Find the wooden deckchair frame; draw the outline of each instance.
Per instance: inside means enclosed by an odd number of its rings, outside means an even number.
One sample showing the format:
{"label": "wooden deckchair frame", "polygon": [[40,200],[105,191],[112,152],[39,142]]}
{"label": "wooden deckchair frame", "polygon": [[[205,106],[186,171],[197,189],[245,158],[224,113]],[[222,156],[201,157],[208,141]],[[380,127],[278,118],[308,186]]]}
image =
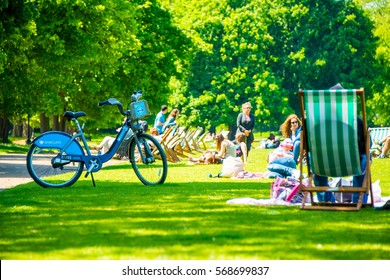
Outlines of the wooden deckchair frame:
{"label": "wooden deckchair frame", "polygon": [[[302,184],[303,178],[301,174],[300,179],[300,191],[304,193],[304,199],[302,200],[301,209],[308,210],[342,210],[346,211],[353,210],[360,210],[362,206],[373,206],[371,177],[370,160],[370,139],[367,127],[366,113],[365,109],[364,92],[363,88],[358,90],[355,90],[356,96],[360,98],[361,109],[363,122],[363,130],[366,147],[366,157],[367,157],[365,170],[365,174],[362,186],[355,187],[343,186],[333,188],[326,186],[314,186],[311,164],[308,157],[311,156],[314,162],[316,155],[309,150],[309,143],[307,127],[307,119],[304,101],[306,97],[304,90],[299,90],[299,100],[302,119],[301,141],[300,152],[300,159],[305,158],[306,160],[300,161],[300,171],[303,175],[303,162],[307,162],[308,182],[307,186]],[[357,203],[343,203],[321,202],[314,202],[313,192],[340,192],[359,193],[359,198]],[[369,203],[363,204],[364,193],[371,194]],[[310,206],[306,203],[308,196],[310,196]],[[345,174],[346,177],[352,174]],[[340,90],[344,92],[348,90]],[[357,118],[357,115],[353,117]]]}

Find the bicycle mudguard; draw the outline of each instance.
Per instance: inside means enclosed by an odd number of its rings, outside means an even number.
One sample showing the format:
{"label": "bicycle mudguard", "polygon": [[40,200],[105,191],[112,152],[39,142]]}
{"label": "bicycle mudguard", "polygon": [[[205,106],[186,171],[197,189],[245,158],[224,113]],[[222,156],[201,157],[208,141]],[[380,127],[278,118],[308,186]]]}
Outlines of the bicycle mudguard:
{"label": "bicycle mudguard", "polygon": [[[42,134],[33,140],[33,142],[37,147],[42,148],[56,148],[61,149],[70,141],[71,137],[70,135],[63,132],[55,131],[50,131]],[[68,155],[72,154],[73,155],[84,155],[84,152],[79,142],[75,141],[73,141],[67,148],[65,151]]]}

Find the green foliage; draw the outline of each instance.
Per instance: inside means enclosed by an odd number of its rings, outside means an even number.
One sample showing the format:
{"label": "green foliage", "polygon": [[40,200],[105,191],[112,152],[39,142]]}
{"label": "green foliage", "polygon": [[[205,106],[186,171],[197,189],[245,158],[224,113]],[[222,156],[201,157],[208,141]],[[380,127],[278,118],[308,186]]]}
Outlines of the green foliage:
{"label": "green foliage", "polygon": [[256,107],[255,114],[258,122],[268,125],[279,125],[289,113],[298,112],[297,92],[299,88],[328,88],[340,81],[345,87],[366,87],[367,97],[372,95],[371,81],[377,75],[374,55],[376,44],[372,31],[373,26],[370,20],[364,15],[363,10],[351,1],[310,1],[284,0],[276,1],[256,0],[249,1],[217,1],[201,2],[177,1],[169,1],[172,12],[179,25],[188,33],[197,32],[198,38],[210,48],[202,48],[195,52],[184,98],[179,99],[180,93],[172,100],[175,106],[183,106],[182,112],[188,116],[188,123],[206,125],[233,124],[243,102],[250,101]]}
{"label": "green foliage", "polygon": [[[7,2],[2,4],[0,16],[3,20],[0,27],[12,31],[7,33],[0,32],[2,41],[0,47],[0,78],[8,83],[2,83],[0,104],[6,109],[1,111],[5,118],[12,119],[16,115],[37,114],[43,113],[49,117],[59,115],[65,110],[86,111],[91,126],[113,126],[117,121],[107,114],[108,110],[99,110],[97,102],[113,96],[128,105],[131,94],[135,89],[143,90],[152,110],[155,111],[168,100],[170,79],[174,76],[180,77],[184,72],[190,41],[177,27],[173,26],[168,12],[160,8],[156,1],[98,0],[65,0],[61,1],[53,0],[44,1],[38,0],[26,1]],[[8,61],[18,64],[13,67]],[[6,107],[10,103],[16,105]]]}
{"label": "green foliage", "polygon": [[135,18],[139,29],[136,34],[139,44],[139,49],[137,52],[125,53],[121,61],[121,68],[118,73],[121,79],[116,82],[121,84],[124,89],[142,89],[152,111],[156,113],[160,110],[161,105],[167,102],[169,96],[170,90],[169,86],[170,80],[174,77],[179,80],[183,77],[188,59],[189,54],[188,49],[192,44],[189,38],[186,37],[178,27],[173,25],[170,13],[162,8],[154,1],[149,1],[140,0],[131,2],[137,6]]}
{"label": "green foliage", "polygon": [[373,90],[374,94],[372,99],[369,99],[367,103],[369,108],[368,113],[373,124],[385,126],[390,125],[390,104],[388,101],[390,97],[390,86],[388,82],[390,79],[390,36],[389,32],[390,28],[390,1],[386,0],[381,0],[367,1],[361,0],[362,5],[367,13],[374,22],[375,26],[374,35],[378,37],[379,43],[377,50],[376,48],[377,71],[375,79],[373,79]]}
{"label": "green foliage", "polygon": [[106,92],[115,85],[115,76],[120,64],[120,60],[124,52],[131,52],[138,49],[138,42],[134,36],[136,24],[134,19],[135,9],[128,1],[44,1],[37,3],[41,15],[37,20],[38,33],[35,48],[37,61],[45,70],[41,77],[41,88],[37,90],[41,96],[41,105],[47,114],[57,114],[65,110],[81,110],[99,115],[96,106],[97,102],[107,97]]}
{"label": "green foliage", "polygon": [[[114,110],[100,109],[96,103],[112,96],[127,105],[131,91],[142,89],[154,115],[164,102],[181,110],[181,124],[206,126],[233,125],[243,102],[250,101],[255,109],[256,123],[276,128],[289,113],[298,112],[297,92],[299,88],[327,88],[339,82],[345,87],[365,88],[370,124],[385,125],[389,123],[389,57],[389,0],[366,1],[260,0],[247,1],[225,0],[218,1],[138,0],[133,1],[123,0],[47,0],[1,1],[0,9],[0,118],[4,120],[44,114],[48,117],[61,115],[64,110],[86,111],[89,127],[111,127],[116,125],[122,116],[112,117]],[[0,137],[5,134],[4,127],[0,131]]]}
{"label": "green foliage", "polygon": [[0,118],[6,118],[12,116],[18,116],[31,112],[31,108],[29,104],[33,99],[30,93],[31,87],[31,80],[29,77],[37,68],[35,64],[30,58],[32,54],[31,50],[36,32],[36,28],[34,20],[37,16],[37,12],[35,7],[32,2],[16,1],[4,1],[0,6],[0,100]]}

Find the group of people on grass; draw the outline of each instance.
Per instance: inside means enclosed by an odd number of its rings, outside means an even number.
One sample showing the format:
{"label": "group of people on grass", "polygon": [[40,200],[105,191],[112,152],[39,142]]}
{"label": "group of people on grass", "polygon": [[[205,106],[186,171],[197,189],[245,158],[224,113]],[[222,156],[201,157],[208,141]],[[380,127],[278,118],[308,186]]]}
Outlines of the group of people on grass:
{"label": "group of people on grass", "polygon": [[[233,141],[226,139],[224,135],[221,133],[215,136],[213,139],[216,145],[216,151],[208,151],[204,152],[202,156],[198,158],[189,157],[189,161],[193,163],[203,163],[207,164],[214,163],[222,163],[225,158],[229,157],[237,157],[241,158],[244,163],[247,163],[247,159],[254,140],[253,127],[254,129],[255,121],[254,115],[250,112],[251,108],[251,104],[247,102],[242,105],[242,110],[237,117],[237,129],[235,137]],[[212,162],[211,157],[213,160]]]}
{"label": "group of people on grass", "polygon": [[[300,152],[300,134],[302,127],[301,121],[296,114],[289,115],[280,127],[280,131],[284,139],[281,143],[279,138],[272,134],[269,138],[262,141],[259,147],[274,149],[269,155],[267,168],[266,177],[270,178],[281,177],[290,177],[300,178],[300,172],[296,168],[299,160]],[[254,116],[250,112],[251,108],[249,102],[242,105],[242,111],[237,119],[237,132],[235,141],[231,141],[224,139],[222,135],[217,135],[215,139],[217,146],[217,152],[214,154],[220,159],[220,163],[226,156],[243,156],[243,162],[246,163],[253,139]],[[353,176],[352,186],[361,186],[365,175],[366,161],[371,159],[366,159],[366,148],[363,133],[363,121],[359,118],[357,119],[358,129],[358,144],[362,175]],[[317,197],[319,202],[335,202],[335,198],[333,192],[318,192]],[[381,155],[378,157],[383,159],[390,148],[390,135],[382,139],[378,144],[383,145]],[[328,177],[314,174],[314,184],[317,186],[329,186]],[[359,197],[359,193],[353,193],[352,198],[352,202],[356,203]],[[236,152],[239,145],[244,152],[246,150],[243,155]],[[343,89],[342,85],[338,84],[330,89]],[[197,159],[190,158],[191,161],[198,162],[202,162],[203,158]],[[363,203],[367,203],[367,194],[363,199]]]}
{"label": "group of people on grass", "polygon": [[[271,176],[291,176],[298,173],[293,171],[298,163],[300,148],[300,134],[302,126],[301,120],[294,114],[290,114],[280,127],[280,131],[284,139],[281,143],[280,138],[271,133],[269,137],[261,141],[260,148],[275,149],[269,156],[267,169],[271,172]],[[216,152],[207,151],[200,157],[196,159],[189,156],[190,162],[197,163],[222,163],[223,159],[229,156],[240,157],[246,164],[254,139],[253,129],[255,124],[255,118],[251,111],[251,104],[248,102],[242,104],[242,110],[238,115],[236,121],[237,129],[234,141],[227,139],[221,134],[213,136],[213,140],[215,140],[216,148]],[[168,106],[164,104],[155,119],[153,127],[150,129],[150,133],[157,138],[161,136],[168,127],[176,125],[176,119],[180,112],[176,107],[172,110],[166,120],[165,116],[168,111]],[[390,149],[390,134],[379,142],[379,145],[383,145],[379,158],[384,158],[386,154]],[[114,138],[110,137],[106,137],[101,144],[96,147],[106,153],[112,144]],[[342,89],[342,85],[338,84],[330,89]],[[364,154],[364,145],[360,144],[361,149],[359,153]],[[320,178],[317,178],[319,183],[327,182]],[[358,126],[362,125],[361,120],[358,120]],[[359,128],[359,131],[363,129]]]}
{"label": "group of people on grass", "polygon": [[[299,160],[300,152],[300,134],[302,127],[301,121],[297,115],[291,114],[286,119],[280,127],[281,136],[285,139],[282,141],[278,137],[271,133],[269,137],[261,141],[259,148],[273,149],[268,156],[267,172],[262,177],[274,178],[277,177],[290,177],[300,178],[300,172],[296,168]],[[247,163],[250,150],[251,150],[254,139],[253,129],[255,124],[255,118],[251,111],[251,104],[248,102],[242,104],[242,111],[238,114],[236,122],[237,129],[234,141],[228,139],[222,134],[213,135],[212,138],[215,142],[216,147],[216,151],[206,151],[198,158],[189,157],[190,163],[215,164],[219,164],[229,157],[241,158],[243,163]],[[153,126],[150,130],[150,133],[157,138],[161,136],[168,127],[176,125],[176,119],[179,114],[179,110],[174,108],[165,120],[165,115],[168,111],[168,107],[164,104],[157,115]],[[364,178],[366,163],[367,160],[372,160],[366,158],[366,149],[363,137],[363,121],[358,117],[358,142],[361,167],[363,174],[353,177],[353,186],[361,186]],[[380,148],[381,152],[378,158],[385,158],[390,149],[390,134],[379,141]],[[318,192],[317,197],[319,202],[334,202],[335,198],[332,192]],[[328,177],[314,174],[314,184],[317,186],[329,186]],[[105,138],[96,150],[107,152],[115,138]],[[358,198],[358,193],[353,193],[352,198],[352,202],[357,202]],[[330,89],[343,89],[342,85],[338,84]],[[367,203],[367,195],[364,196],[363,203]]]}

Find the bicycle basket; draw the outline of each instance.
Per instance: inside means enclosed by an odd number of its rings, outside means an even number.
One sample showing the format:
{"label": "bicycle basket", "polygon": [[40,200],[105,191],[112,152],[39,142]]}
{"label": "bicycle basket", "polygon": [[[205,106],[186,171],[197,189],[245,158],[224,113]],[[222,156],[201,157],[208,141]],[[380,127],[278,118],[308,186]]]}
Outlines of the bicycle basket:
{"label": "bicycle basket", "polygon": [[141,100],[130,104],[131,116],[131,118],[135,120],[140,119],[142,119],[150,115],[150,113],[147,102],[145,100]]}

